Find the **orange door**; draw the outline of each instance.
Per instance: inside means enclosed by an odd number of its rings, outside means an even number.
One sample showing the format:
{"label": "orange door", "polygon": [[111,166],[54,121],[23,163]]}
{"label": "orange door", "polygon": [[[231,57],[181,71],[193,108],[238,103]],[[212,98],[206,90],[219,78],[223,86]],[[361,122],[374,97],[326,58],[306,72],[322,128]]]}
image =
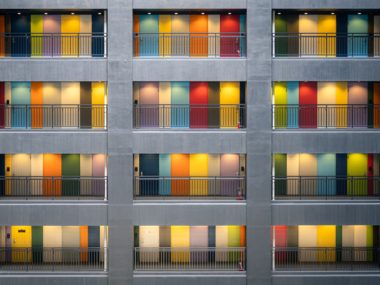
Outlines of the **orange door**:
{"label": "orange door", "polygon": [[41,82],[32,82],[31,85],[31,111],[32,123],[31,121],[32,128],[42,128],[43,124],[43,105],[42,107],[43,102],[43,98],[42,93],[43,83]]}
{"label": "orange door", "polygon": [[[171,157],[171,175],[173,179],[171,187],[172,191],[172,195],[177,196],[187,196],[190,194],[189,171],[189,155],[187,154],[172,154]],[[174,179],[177,177],[186,177],[186,179]]]}
{"label": "orange door", "polygon": [[49,196],[61,196],[61,178],[62,172],[61,154],[43,154],[43,177],[44,175],[43,191],[44,195]]}
{"label": "orange door", "polygon": [[208,56],[208,15],[190,15],[190,25],[189,29],[190,33],[190,56],[204,57]]}

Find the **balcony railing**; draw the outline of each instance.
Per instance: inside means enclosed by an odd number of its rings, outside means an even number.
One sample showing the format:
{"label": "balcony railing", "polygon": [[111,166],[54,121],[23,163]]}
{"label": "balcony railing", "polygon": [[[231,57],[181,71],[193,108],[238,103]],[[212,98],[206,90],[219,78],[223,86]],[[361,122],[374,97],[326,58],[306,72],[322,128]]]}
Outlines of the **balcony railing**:
{"label": "balcony railing", "polygon": [[286,199],[290,200],[313,199],[317,200],[356,199],[380,199],[380,177],[341,177],[329,176],[309,177],[299,176],[297,177],[273,177],[274,197],[275,200],[282,200]]}
{"label": "balcony railing", "polygon": [[338,105],[292,105],[294,104],[282,105],[277,104],[272,106],[273,116],[273,129],[291,129],[314,128],[380,128],[380,105],[362,105],[358,104]]}
{"label": "balcony railing", "polygon": [[199,57],[246,57],[246,37],[245,33],[134,33],[134,55],[137,57]]}
{"label": "balcony railing", "polygon": [[107,105],[41,105],[29,105],[15,104],[13,105],[0,105],[0,129],[42,129],[46,130],[51,129],[60,129],[64,128],[75,129],[107,129],[107,121],[108,109]]}
{"label": "balcony railing", "polygon": [[164,104],[154,105],[143,104],[145,105],[134,105],[134,128],[212,128],[216,129],[223,128],[233,128],[237,129],[246,127],[246,105],[189,105],[185,104],[167,105]]}
{"label": "balcony railing", "polygon": [[147,176],[134,177],[134,198],[157,198],[161,199],[178,198],[186,198],[190,199],[203,198],[214,198],[216,199],[221,198],[236,199],[238,200],[245,199],[246,193],[246,178],[237,176],[235,177],[167,177],[159,176],[155,177]]}
{"label": "balcony railing", "polygon": [[35,33],[0,33],[0,57],[105,57],[107,53],[106,52],[107,34],[101,33],[71,33],[67,34],[63,33],[45,33],[41,34]]}
{"label": "balcony railing", "polygon": [[212,247],[168,248],[170,247],[148,248],[134,247],[134,269],[140,271],[246,271],[246,247],[241,247],[217,248]]}
{"label": "balcony railing", "polygon": [[380,57],[380,34],[354,33],[345,34],[327,33],[273,33],[273,56],[276,57]]}
{"label": "balcony railing", "polygon": [[15,176],[2,176],[0,179],[0,200],[9,199],[23,199],[27,200],[32,199],[89,199],[103,200],[107,198],[107,177],[55,177]]}
{"label": "balcony railing", "polygon": [[274,271],[380,271],[380,249],[376,247],[339,247],[299,248],[281,248],[277,247],[273,249],[274,259]]}
{"label": "balcony railing", "polygon": [[107,248],[92,247],[86,248],[75,248],[67,247],[61,248],[39,247],[26,248],[22,247],[2,247],[0,250],[0,271],[46,271],[50,272],[63,271],[73,272],[94,271],[106,271],[107,257]]}

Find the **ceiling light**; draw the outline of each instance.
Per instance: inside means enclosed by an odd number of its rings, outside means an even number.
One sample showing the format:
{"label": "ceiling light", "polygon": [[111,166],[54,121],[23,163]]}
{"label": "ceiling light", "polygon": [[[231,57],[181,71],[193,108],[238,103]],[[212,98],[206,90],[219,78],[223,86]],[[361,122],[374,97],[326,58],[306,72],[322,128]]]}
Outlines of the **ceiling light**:
{"label": "ceiling light", "polygon": [[98,12],[98,15],[102,15],[102,12]]}
{"label": "ceiling light", "polygon": [[205,12],[201,12],[202,15],[205,15]]}
{"label": "ceiling light", "polygon": [[228,11],[228,15],[231,15],[233,13],[229,12]]}
{"label": "ceiling light", "polygon": [[331,15],[335,15],[335,13],[333,12],[331,12]]}
{"label": "ceiling light", "polygon": [[174,15],[178,15],[178,12],[174,12]]}
{"label": "ceiling light", "polygon": [[359,15],[362,15],[362,13],[360,12],[356,13]]}
{"label": "ceiling light", "polygon": [[151,15],[151,12],[146,13],[149,15]]}
{"label": "ceiling light", "polygon": [[308,15],[308,12],[304,12],[304,15]]}
{"label": "ceiling light", "polygon": [[281,15],[282,13],[281,12],[277,12],[277,15]]}
{"label": "ceiling light", "polygon": [[18,12],[17,15],[21,15],[21,12]]}
{"label": "ceiling light", "polygon": [[73,12],[71,12],[71,15],[75,15],[75,13]]}
{"label": "ceiling light", "polygon": [[48,15],[48,12],[45,12],[44,15]]}

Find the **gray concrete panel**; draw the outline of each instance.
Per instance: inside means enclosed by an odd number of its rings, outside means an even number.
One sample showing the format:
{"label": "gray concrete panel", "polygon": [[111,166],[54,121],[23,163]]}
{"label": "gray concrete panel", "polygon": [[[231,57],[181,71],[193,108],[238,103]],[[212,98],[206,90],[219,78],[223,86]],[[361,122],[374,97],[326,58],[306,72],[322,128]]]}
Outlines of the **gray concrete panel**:
{"label": "gray concrete panel", "polygon": [[327,285],[355,285],[359,284],[368,285],[378,285],[380,282],[380,275],[369,273],[352,272],[342,273],[333,273],[327,274],[324,271],[323,274],[318,273],[314,274],[305,274],[297,273],[293,275],[289,274],[290,275],[274,275],[272,281],[272,285],[318,285],[322,284]]}
{"label": "gray concrete panel", "polygon": [[272,0],[273,9],[324,9],[334,9],[332,10],[339,9],[379,9],[379,3],[375,0],[346,0],[342,1],[336,0],[317,0],[319,1],[311,0]]}
{"label": "gray concrete panel", "polygon": [[136,81],[246,81],[246,59],[189,59],[185,58],[169,59],[139,59],[137,58],[133,60],[133,80]]}
{"label": "gray concrete panel", "polygon": [[0,7],[3,9],[36,9],[40,10],[45,9],[72,9],[76,10],[83,9],[106,9],[108,0],[40,0],[36,1],[24,0],[0,0]]}
{"label": "gray concrete panel", "polygon": [[108,279],[106,274],[59,274],[61,273],[53,274],[49,273],[47,274],[27,274],[23,275],[21,274],[17,274],[1,275],[0,280],[0,285],[52,285],[50,284],[59,285],[108,285]]}
{"label": "gray concrete panel", "polygon": [[133,279],[133,285],[176,285],[180,284],[193,285],[232,285],[230,284],[239,285],[246,285],[246,276],[242,274],[233,274],[229,275],[225,274],[203,274],[202,273],[198,274],[182,275],[178,274],[172,275],[168,274],[166,275],[162,274],[140,275],[135,275]]}

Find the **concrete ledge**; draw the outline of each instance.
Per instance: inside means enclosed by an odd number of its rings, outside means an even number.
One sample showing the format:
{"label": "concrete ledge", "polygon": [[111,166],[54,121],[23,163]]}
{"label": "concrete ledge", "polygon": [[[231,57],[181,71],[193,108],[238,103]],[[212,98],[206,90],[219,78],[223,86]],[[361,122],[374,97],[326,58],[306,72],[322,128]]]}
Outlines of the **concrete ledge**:
{"label": "concrete ledge", "polygon": [[303,284],[311,285],[318,285],[322,284],[326,285],[347,284],[356,284],[375,285],[379,284],[380,280],[380,273],[372,274],[365,274],[358,272],[354,272],[345,274],[337,273],[330,274],[326,274],[326,272],[322,272],[319,274],[312,274],[294,273],[291,275],[274,274],[272,278],[272,285],[305,285]]}
{"label": "concrete ledge", "polygon": [[108,4],[108,0],[41,0],[37,1],[23,0],[0,0],[0,7],[3,9],[73,9],[74,6],[75,10],[84,9],[107,9]]}
{"label": "concrete ledge", "polygon": [[136,81],[247,81],[246,68],[246,59],[240,58],[242,59],[208,59],[170,58],[160,59],[152,58],[148,59],[134,58],[133,61],[133,80]]}
{"label": "concrete ledge", "polygon": [[345,59],[331,58],[322,58],[318,59],[302,58],[275,58],[272,62],[272,69],[273,73],[272,80],[275,81],[380,81],[380,59],[373,58],[361,59],[343,58]]}
{"label": "concrete ledge", "polygon": [[82,132],[78,131],[72,132],[51,132],[31,131],[27,132],[19,131],[14,132],[10,131],[3,132],[0,132],[0,153],[79,153],[84,154],[107,153],[107,132]]}
{"label": "concrete ledge", "polygon": [[66,58],[56,59],[12,58],[1,58],[0,61],[0,81],[41,81],[45,82],[50,81],[107,81],[107,59],[64,59]]}
{"label": "concrete ledge", "polygon": [[372,0],[346,0],[342,1],[332,0],[317,0],[319,1],[311,0],[286,0],[288,1],[280,0],[272,0],[272,5],[273,9],[320,9],[322,10],[331,8],[332,9],[361,9],[359,10],[368,9],[379,9],[379,2]]}
{"label": "concrete ledge", "polygon": [[167,9],[167,7],[174,9],[203,9],[201,8],[208,9],[230,9],[228,8],[237,9],[246,9],[247,7],[246,0],[206,0],[208,1],[200,0],[189,1],[187,0],[163,0],[159,1],[155,0],[133,0],[133,9]]}

